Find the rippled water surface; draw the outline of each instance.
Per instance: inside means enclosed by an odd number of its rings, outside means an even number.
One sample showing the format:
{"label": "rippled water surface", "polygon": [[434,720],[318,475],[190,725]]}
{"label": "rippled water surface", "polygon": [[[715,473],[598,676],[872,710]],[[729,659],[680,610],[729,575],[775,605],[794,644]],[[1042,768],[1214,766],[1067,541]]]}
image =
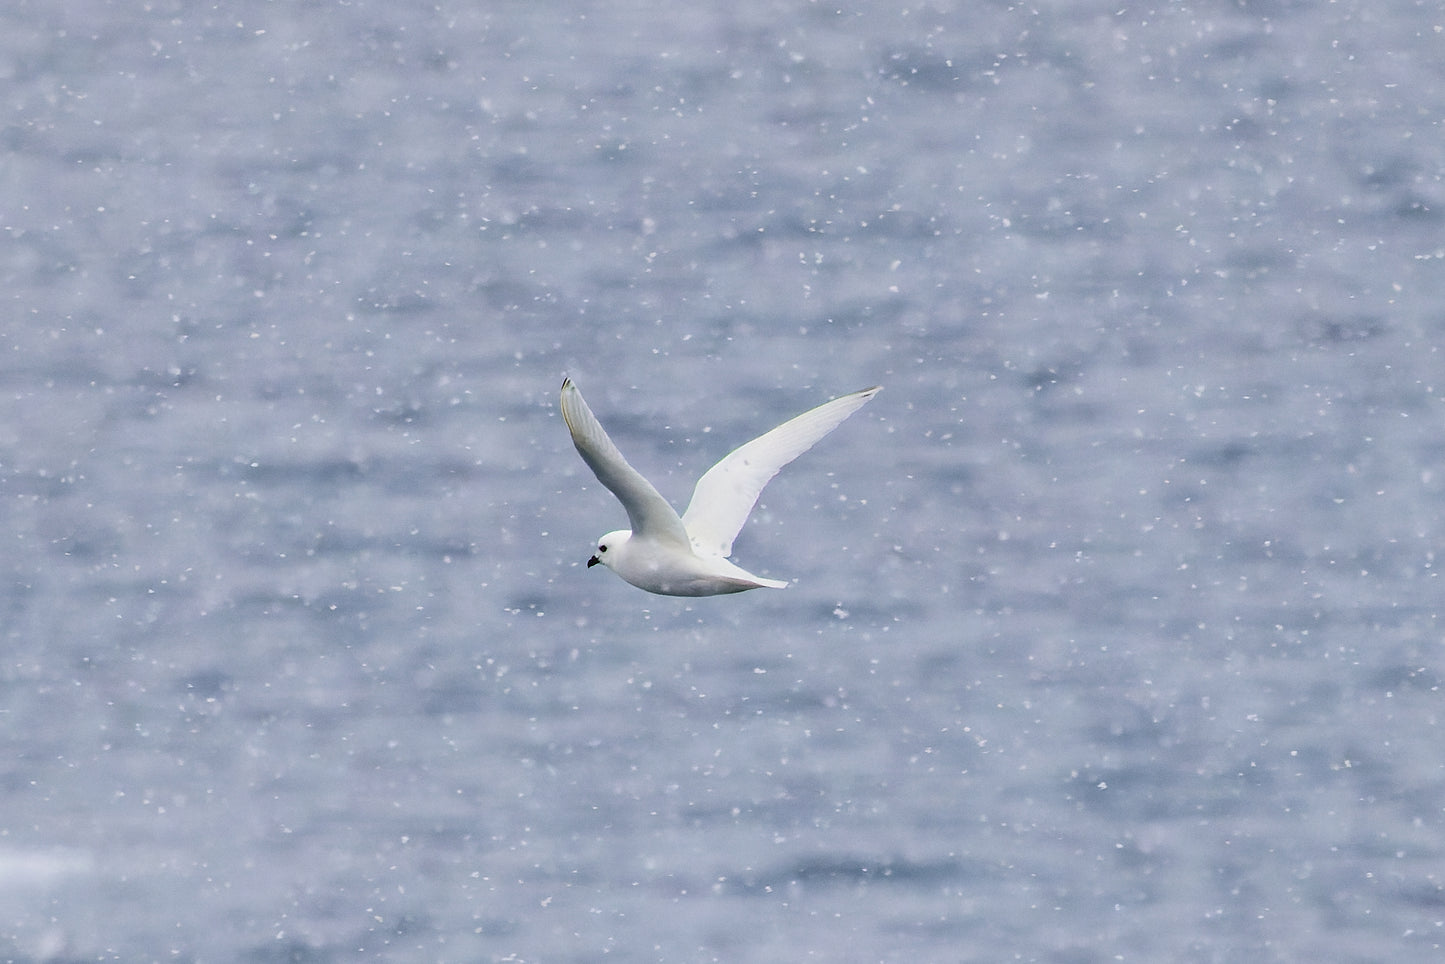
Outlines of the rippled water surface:
{"label": "rippled water surface", "polygon": [[[205,3],[80,1],[0,10],[0,559],[0,957],[20,961],[1438,961],[1445,935],[1445,748],[1440,563],[1445,482],[1445,200],[1439,10],[1415,3],[935,4]],[[884,393],[776,479],[736,545],[738,562],[791,587],[694,601],[648,596],[583,562],[623,513],[575,455],[555,406],[562,373],[574,376],[624,452],[679,505],[700,472],[736,444],[832,396],[881,382]]]}

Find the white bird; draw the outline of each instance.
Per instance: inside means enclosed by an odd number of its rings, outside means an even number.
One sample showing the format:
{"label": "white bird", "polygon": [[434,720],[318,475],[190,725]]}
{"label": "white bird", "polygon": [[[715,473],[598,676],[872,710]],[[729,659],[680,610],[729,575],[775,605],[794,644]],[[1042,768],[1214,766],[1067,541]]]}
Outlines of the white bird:
{"label": "white bird", "polygon": [[837,398],[796,417],[730,453],[700,477],[686,512],[681,517],[646,479],[628,463],[602,427],[569,377],[563,380],[559,405],[579,454],[600,481],[621,501],[633,528],[604,534],[586,565],[604,564],[627,582],[646,591],[664,595],[701,596],[734,593],[763,587],[784,589],[788,583],[754,575],[727,560],[734,540],[767,484],[781,468],[814,445],[881,390],[880,385]]}

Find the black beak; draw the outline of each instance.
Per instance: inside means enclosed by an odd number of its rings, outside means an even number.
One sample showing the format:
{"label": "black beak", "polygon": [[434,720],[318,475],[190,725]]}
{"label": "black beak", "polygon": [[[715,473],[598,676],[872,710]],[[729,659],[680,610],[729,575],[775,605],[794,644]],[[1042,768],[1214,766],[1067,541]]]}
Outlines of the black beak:
{"label": "black beak", "polygon": [[601,560],[595,554],[588,559],[586,566],[589,568],[598,564],[600,564]]}

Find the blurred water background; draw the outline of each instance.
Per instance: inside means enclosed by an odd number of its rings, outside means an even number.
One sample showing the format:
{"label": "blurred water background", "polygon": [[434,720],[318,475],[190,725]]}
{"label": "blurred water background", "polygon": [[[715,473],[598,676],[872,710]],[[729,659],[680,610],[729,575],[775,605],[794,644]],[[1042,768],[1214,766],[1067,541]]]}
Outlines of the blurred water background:
{"label": "blurred water background", "polygon": [[[0,958],[13,961],[1439,961],[1445,941],[1445,747],[1440,560],[1445,472],[1445,17],[1436,3],[1401,1],[669,3],[14,0],[0,9],[0,620]],[[694,601],[649,596],[584,563],[595,537],[625,520],[573,451],[555,406],[562,374],[574,376],[624,452],[679,505],[702,470],[736,444],[829,397],[882,382],[881,396],[777,479],[736,546],[738,562],[791,588]]]}

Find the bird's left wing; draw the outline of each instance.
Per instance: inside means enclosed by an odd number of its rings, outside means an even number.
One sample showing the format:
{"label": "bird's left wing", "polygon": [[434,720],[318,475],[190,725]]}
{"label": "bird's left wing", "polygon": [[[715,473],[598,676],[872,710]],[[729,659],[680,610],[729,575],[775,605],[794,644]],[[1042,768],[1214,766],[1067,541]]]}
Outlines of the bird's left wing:
{"label": "bird's left wing", "polygon": [[617,497],[626,511],[634,535],[687,546],[690,540],[677,513],[648,481],[628,463],[599,423],[570,378],[564,378],[560,396],[560,407],[576,449],[601,483]]}
{"label": "bird's left wing", "polygon": [[699,480],[682,521],[696,553],[729,557],[733,542],[765,487],[781,468],[809,449],[881,390],[879,385],[832,400],[800,415],[735,450],[710,469]]}

